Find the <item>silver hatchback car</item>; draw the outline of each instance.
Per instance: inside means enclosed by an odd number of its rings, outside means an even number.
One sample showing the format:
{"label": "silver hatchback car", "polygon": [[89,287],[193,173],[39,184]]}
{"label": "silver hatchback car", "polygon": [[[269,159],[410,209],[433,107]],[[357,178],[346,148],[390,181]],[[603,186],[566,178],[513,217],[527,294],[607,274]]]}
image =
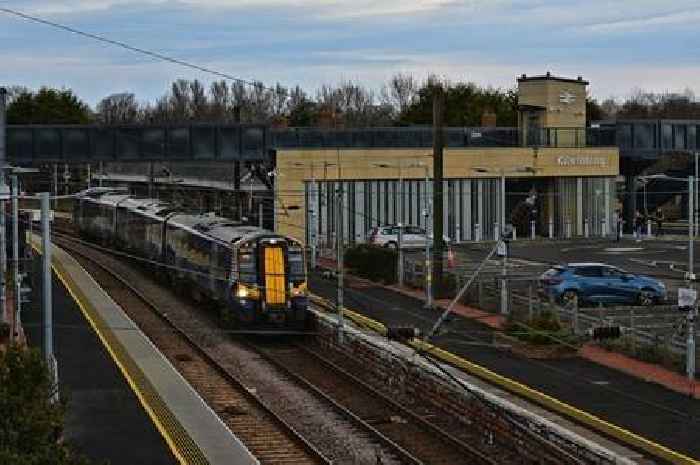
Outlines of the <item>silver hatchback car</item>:
{"label": "silver hatchback car", "polygon": [[[386,226],[380,226],[372,228],[368,233],[368,243],[376,245],[391,248],[398,248],[399,225],[388,225]],[[403,225],[401,248],[404,249],[424,248],[428,240],[432,243],[432,235],[426,235],[426,231],[422,228],[417,226]],[[445,243],[450,244],[450,238],[446,236],[443,236]]]}

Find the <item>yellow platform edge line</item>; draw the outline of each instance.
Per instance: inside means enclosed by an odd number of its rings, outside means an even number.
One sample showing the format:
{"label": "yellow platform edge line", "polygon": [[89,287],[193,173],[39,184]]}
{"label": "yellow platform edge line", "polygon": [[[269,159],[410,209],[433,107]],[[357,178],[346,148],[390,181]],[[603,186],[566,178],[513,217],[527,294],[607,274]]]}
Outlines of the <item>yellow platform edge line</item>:
{"label": "yellow platform edge line", "polygon": [[[457,367],[479,378],[501,387],[510,392],[570,418],[618,440],[634,448],[643,450],[658,458],[680,465],[699,465],[700,461],[691,458],[591,414],[518,382],[435,346],[421,341],[412,341],[409,345],[414,348],[431,354],[441,361]],[[384,324],[343,306],[345,316],[359,324],[370,328],[382,335],[386,335],[386,328]],[[311,295],[312,300],[324,306],[334,305],[318,295]]]}
{"label": "yellow platform edge line", "polygon": [[[64,273],[57,264],[52,259],[52,269],[69,293],[80,309],[83,315],[89,323],[108,352],[113,361],[117,366],[130,387],[160,434],[179,463],[185,465],[190,465],[177,443],[177,440],[172,437],[169,430],[162,422],[138,385],[134,380],[131,374],[114,349],[93,318],[88,308],[93,306],[81,298],[71,285],[72,281]],[[41,255],[41,251],[36,245],[32,243],[32,248]]]}

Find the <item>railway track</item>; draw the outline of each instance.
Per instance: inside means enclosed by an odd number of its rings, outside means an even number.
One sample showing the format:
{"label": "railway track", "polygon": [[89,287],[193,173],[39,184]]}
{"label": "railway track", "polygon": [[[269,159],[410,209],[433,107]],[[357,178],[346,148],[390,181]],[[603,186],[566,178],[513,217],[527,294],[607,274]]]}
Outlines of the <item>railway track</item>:
{"label": "railway track", "polygon": [[[431,464],[485,464],[522,463],[522,458],[493,446],[483,446],[484,439],[475,435],[467,439],[482,444],[481,450],[446,431],[456,423],[445,420],[439,425],[441,418],[435,415],[428,419],[403,407],[350,373],[297,344],[252,344],[248,338],[246,345],[272,365],[294,384],[296,388],[285,385],[280,390],[301,389],[312,395],[327,409],[335,414],[334,422],[341,420],[346,423],[345,429],[353,436],[361,438],[359,442],[365,450],[350,461],[337,460],[332,463]],[[307,457],[266,461],[265,456],[277,456],[273,448],[268,447],[264,432],[258,432],[259,426],[241,424],[240,414],[251,410],[250,403],[261,403],[263,399],[255,396],[242,408],[226,394],[232,384],[244,386],[211,356],[196,335],[208,332],[202,328],[194,329],[195,335],[180,329],[151,302],[114,271],[109,261],[123,262],[96,245],[73,238],[71,229],[63,227],[55,235],[55,242],[88,263],[92,275],[108,274],[117,283],[116,294],[125,292],[141,302],[134,314],[145,313],[137,309],[146,305],[158,321],[146,322],[146,326],[154,326],[155,338],[145,331],[158,347],[173,348],[164,351],[227,424],[263,463],[328,463],[318,450],[326,451],[323,440],[304,440],[299,432],[305,430],[303,414],[294,419],[295,428],[290,425],[289,415],[284,418],[262,405],[263,414],[269,417],[286,432],[287,443],[294,442],[293,448],[305,450]],[[163,322],[182,340],[178,344],[162,330]],[[114,297],[115,289],[109,285],[106,290]],[[211,378],[207,371],[215,370],[218,377]],[[285,441],[281,441],[278,449],[286,450]],[[244,388],[244,397],[249,395],[252,388]],[[131,315],[143,329],[138,315]],[[330,452],[326,457],[339,458],[337,454]]]}
{"label": "railway track", "polygon": [[329,460],[286,421],[272,410],[243,383],[212,356],[204,345],[176,324],[153,302],[107,265],[104,254],[96,255],[89,247],[59,233],[54,236],[54,242],[74,255],[89,272],[122,307],[209,404],[231,431],[241,439],[261,463],[273,465],[294,464],[332,464]]}
{"label": "railway track", "polygon": [[[295,344],[284,343],[273,346],[249,342],[255,350],[297,382],[307,387],[337,406],[343,415],[351,416],[403,457],[406,462],[444,465],[457,464],[489,464],[518,463],[520,459],[494,447],[488,452],[479,449],[456,437],[438,425],[440,417],[433,414],[426,415],[432,417],[430,421],[380,392],[343,367],[305,347]],[[480,443],[482,438],[471,437],[472,441]]]}

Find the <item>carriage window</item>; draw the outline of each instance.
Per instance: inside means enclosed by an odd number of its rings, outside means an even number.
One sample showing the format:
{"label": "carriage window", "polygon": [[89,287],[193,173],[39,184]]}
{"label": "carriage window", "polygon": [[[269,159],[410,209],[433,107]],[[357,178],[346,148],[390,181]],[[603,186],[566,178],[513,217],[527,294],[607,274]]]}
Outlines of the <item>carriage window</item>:
{"label": "carriage window", "polygon": [[255,257],[252,249],[240,249],[238,252],[238,258],[239,274],[241,282],[253,283],[257,283],[257,277],[255,259]]}
{"label": "carriage window", "polygon": [[303,250],[300,248],[288,248],[288,259],[290,278],[293,279],[303,279],[304,275],[304,261]]}

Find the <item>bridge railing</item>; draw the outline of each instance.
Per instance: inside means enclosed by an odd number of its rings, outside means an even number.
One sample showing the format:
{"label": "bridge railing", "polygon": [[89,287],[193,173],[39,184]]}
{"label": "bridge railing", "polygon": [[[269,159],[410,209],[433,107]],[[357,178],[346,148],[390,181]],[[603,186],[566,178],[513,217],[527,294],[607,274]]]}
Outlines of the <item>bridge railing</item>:
{"label": "bridge railing", "polygon": [[[433,129],[429,127],[344,128],[340,129],[318,128],[274,128],[264,125],[237,125],[193,124],[185,125],[153,126],[149,125],[108,127],[93,125],[31,125],[9,126],[7,132],[7,146],[9,158],[19,162],[46,161],[92,161],[109,160],[113,161],[184,160],[267,160],[274,149],[366,148],[430,148],[433,142]],[[515,127],[451,127],[445,129],[445,144],[447,148],[537,146],[554,147],[613,146],[615,141],[614,129],[550,128],[528,131],[527,138]]]}

